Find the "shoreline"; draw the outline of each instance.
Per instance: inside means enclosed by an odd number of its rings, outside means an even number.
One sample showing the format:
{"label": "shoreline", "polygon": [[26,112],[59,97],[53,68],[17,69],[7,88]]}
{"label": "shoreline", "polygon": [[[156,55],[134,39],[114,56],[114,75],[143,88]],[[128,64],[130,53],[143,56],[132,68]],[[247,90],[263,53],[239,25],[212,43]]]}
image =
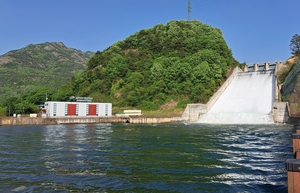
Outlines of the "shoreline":
{"label": "shoreline", "polygon": [[5,126],[28,125],[45,125],[68,124],[79,124],[100,123],[119,123],[142,124],[154,124],[165,123],[180,122],[182,121],[181,117],[153,117],[135,116],[131,116],[127,117],[123,116],[112,116],[108,117],[63,117],[53,118],[31,117],[0,117],[0,126]]}
{"label": "shoreline", "polygon": [[[60,117],[54,118],[32,117],[0,117],[0,126],[6,126],[29,125],[45,125],[68,124],[82,124],[103,123],[118,123],[141,124],[158,124],[165,123],[182,122],[187,121],[181,117],[168,117],[164,116],[160,117],[146,116],[110,116],[108,117]],[[300,125],[300,117],[290,117],[288,122],[285,124]]]}

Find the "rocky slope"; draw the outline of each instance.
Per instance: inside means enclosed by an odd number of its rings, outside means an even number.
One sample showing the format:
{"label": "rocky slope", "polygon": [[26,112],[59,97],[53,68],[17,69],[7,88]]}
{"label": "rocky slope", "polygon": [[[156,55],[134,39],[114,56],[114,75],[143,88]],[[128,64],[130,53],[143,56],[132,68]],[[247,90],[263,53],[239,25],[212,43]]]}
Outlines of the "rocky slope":
{"label": "rocky slope", "polygon": [[282,95],[282,99],[289,102],[291,115],[295,117],[300,117],[300,61],[297,56],[296,58],[295,56],[287,60],[278,71],[279,79],[283,80],[284,77],[284,82],[282,83],[282,87],[281,91]]}

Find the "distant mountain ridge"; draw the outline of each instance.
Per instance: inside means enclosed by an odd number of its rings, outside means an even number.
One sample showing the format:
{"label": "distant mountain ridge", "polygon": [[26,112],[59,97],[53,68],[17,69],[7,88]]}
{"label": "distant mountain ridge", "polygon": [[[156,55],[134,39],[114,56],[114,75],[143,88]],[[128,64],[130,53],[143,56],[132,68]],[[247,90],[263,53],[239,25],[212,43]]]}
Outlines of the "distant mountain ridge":
{"label": "distant mountain ridge", "polygon": [[75,74],[84,70],[87,62],[94,54],[93,52],[85,52],[72,48],[68,48],[61,42],[45,42],[47,43],[35,44],[31,44],[21,49],[10,51],[5,54],[0,56],[0,75],[1,79],[0,86],[0,99],[7,97],[26,93],[38,88],[58,89],[63,84],[69,83],[71,79]]}

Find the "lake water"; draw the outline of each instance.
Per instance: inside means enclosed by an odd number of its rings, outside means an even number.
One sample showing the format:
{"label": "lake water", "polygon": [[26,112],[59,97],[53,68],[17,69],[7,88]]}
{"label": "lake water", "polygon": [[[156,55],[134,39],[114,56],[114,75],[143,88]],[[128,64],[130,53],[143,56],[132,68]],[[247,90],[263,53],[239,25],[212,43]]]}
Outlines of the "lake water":
{"label": "lake water", "polygon": [[281,192],[287,192],[287,177],[285,169],[285,160],[292,157],[292,146],[291,135],[294,131],[294,127],[290,125],[217,125],[191,124],[175,123],[177,124],[149,125],[111,124],[85,124],[34,126],[0,126],[0,192]]}

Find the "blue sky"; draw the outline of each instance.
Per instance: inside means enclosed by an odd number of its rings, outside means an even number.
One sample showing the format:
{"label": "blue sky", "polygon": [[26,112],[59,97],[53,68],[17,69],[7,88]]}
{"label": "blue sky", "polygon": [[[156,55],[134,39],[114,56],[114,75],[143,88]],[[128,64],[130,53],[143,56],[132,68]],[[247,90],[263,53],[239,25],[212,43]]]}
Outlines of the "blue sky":
{"label": "blue sky", "polygon": [[[66,46],[85,51],[101,51],[116,42],[120,41],[142,29],[151,28],[160,23],[164,24],[172,20],[187,20],[187,0],[47,0],[0,0],[0,55],[5,54],[9,51],[22,48],[30,44],[49,42],[63,42]],[[293,34],[300,34],[300,0],[294,0],[200,0],[191,0],[192,7],[191,18],[222,30],[224,38],[236,59],[240,62],[254,63],[273,62],[279,60],[283,61],[291,57],[289,45]]]}

